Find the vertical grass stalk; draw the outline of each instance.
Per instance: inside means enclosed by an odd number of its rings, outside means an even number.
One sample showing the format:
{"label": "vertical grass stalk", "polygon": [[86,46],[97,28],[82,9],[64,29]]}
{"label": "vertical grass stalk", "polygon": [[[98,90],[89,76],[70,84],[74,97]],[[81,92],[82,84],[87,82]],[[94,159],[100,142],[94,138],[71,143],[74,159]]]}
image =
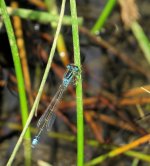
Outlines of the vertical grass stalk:
{"label": "vertical grass stalk", "polygon": [[114,7],[114,5],[115,5],[117,0],[108,0],[106,5],[103,11],[100,15],[97,21],[91,30],[91,32],[95,34],[99,33],[101,29],[106,21],[109,15]]}
{"label": "vertical grass stalk", "polygon": [[[21,65],[19,56],[18,49],[17,47],[15,38],[12,25],[9,17],[7,11],[6,6],[4,0],[0,0],[0,4],[2,15],[3,20],[5,25],[8,37],[10,45],[13,58],[14,65],[15,69],[16,76],[17,78],[18,88],[19,96],[21,111],[22,123],[24,127],[26,122],[26,121],[28,117],[28,109],[26,96],[24,82]],[[29,161],[31,157],[31,150],[30,148],[31,136],[29,128],[24,136],[24,144],[25,142],[24,150],[25,152],[27,151],[29,153],[25,153],[25,155],[26,160],[26,165],[30,165],[30,161]]]}
{"label": "vertical grass stalk", "polygon": [[142,50],[145,56],[145,57],[149,64],[150,64],[150,44],[149,40],[145,34],[142,28],[138,23],[138,21],[137,23],[136,21],[131,24],[131,29],[133,33],[136,38],[138,43]]}
{"label": "vertical grass stalk", "polygon": [[44,88],[45,83],[48,76],[52,61],[56,48],[56,44],[57,42],[58,36],[60,32],[61,27],[64,14],[66,0],[63,0],[62,3],[60,14],[60,15],[57,28],[53,43],[49,57],[48,61],[43,77],[38,93],[35,100],[32,108],[28,118],[21,134],[14,149],[10,158],[7,164],[7,166],[10,166],[11,165],[18,150],[22,142],[22,140],[26,132],[31,121],[38,106],[40,98],[42,94],[42,92]]}
{"label": "vertical grass stalk", "polygon": [[[77,146],[77,165],[79,166],[83,166],[84,158],[84,130],[83,113],[83,109],[82,92],[82,81],[81,76],[80,74],[80,78],[76,88],[76,92],[77,112]],[[74,0],[70,0],[71,15],[72,19],[72,29],[73,37],[74,55],[74,59],[75,63],[80,69],[81,71],[80,51],[79,42],[79,40],[78,25],[77,14],[76,1]]]}

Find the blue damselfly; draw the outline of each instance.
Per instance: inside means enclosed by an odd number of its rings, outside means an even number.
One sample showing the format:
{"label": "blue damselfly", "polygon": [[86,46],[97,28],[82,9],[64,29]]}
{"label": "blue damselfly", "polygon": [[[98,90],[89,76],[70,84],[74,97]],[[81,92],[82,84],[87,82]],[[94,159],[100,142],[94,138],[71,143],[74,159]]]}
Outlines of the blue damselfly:
{"label": "blue damselfly", "polygon": [[68,65],[67,66],[67,70],[64,75],[62,82],[58,90],[48,106],[43,114],[38,121],[37,126],[39,129],[38,133],[35,137],[32,142],[32,146],[33,148],[38,144],[40,136],[42,132],[45,128],[48,130],[50,130],[51,129],[54,122],[56,118],[56,116],[55,111],[61,99],[64,92],[70,84],[75,83],[75,82],[79,76],[80,72],[79,68],[75,65],[74,64],[70,64]]}

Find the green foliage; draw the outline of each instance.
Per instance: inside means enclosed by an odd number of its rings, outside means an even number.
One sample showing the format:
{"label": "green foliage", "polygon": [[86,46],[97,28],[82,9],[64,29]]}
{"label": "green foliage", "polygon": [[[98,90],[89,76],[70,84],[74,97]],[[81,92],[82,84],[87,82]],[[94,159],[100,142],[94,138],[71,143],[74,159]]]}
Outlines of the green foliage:
{"label": "green foliage", "polygon": [[[82,92],[82,83],[81,74],[79,80],[79,81],[76,88],[76,93],[77,111],[77,132],[78,130],[77,137],[77,164],[78,166],[82,166],[84,161],[84,131],[83,114],[83,109]],[[81,71],[80,51],[79,40],[78,26],[77,15],[76,3],[75,0],[70,0],[71,13],[72,19],[72,29],[73,37],[74,55],[74,59],[75,63],[79,68]]]}
{"label": "green foliage", "polygon": [[[28,116],[28,108],[26,96],[24,82],[24,80],[21,65],[21,64],[20,60],[17,46],[13,29],[9,16],[7,12],[6,7],[4,0],[1,0],[0,6],[1,8],[2,15],[6,29],[10,45],[13,59],[17,81],[20,102],[21,112],[22,122],[23,126],[25,126]],[[26,154],[25,152],[26,164],[30,165],[31,150],[30,147],[31,137],[30,130],[29,128],[24,136],[25,142],[25,146],[24,146]]]}

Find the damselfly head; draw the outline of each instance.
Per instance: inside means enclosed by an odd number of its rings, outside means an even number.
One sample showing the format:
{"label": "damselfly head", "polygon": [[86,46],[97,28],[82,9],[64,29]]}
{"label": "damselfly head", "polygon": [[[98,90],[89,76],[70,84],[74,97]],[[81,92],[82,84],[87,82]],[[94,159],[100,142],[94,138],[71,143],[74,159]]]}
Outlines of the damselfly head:
{"label": "damselfly head", "polygon": [[37,136],[32,140],[32,144],[31,147],[34,148],[35,148],[35,147],[39,142],[39,137]]}
{"label": "damselfly head", "polygon": [[72,71],[75,72],[79,72],[79,70],[78,66],[77,66],[73,64],[69,64],[68,66],[67,64],[67,69]]}
{"label": "damselfly head", "polygon": [[77,68],[79,67],[73,64],[69,64],[68,66],[67,64],[67,70],[64,75],[63,81],[63,85],[66,87],[70,84],[75,84],[76,81],[78,76],[79,76],[80,72],[79,68]]}

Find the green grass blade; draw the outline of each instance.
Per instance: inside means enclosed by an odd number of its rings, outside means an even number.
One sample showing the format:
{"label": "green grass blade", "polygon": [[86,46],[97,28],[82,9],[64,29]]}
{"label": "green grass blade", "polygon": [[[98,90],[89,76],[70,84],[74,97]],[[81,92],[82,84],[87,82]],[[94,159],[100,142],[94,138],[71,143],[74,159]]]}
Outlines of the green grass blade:
{"label": "green grass blade", "polygon": [[52,60],[55,52],[57,40],[58,39],[58,35],[59,35],[62,23],[62,18],[63,20],[65,6],[66,0],[63,0],[62,3],[60,14],[60,16],[56,32],[53,44],[51,50],[47,65],[45,70],[44,74],[39,90],[34,103],[28,118],[21,134],[14,149],[12,154],[9,160],[8,161],[7,166],[11,166],[11,165],[18,150],[22,142],[22,140],[26,132],[31,121],[38,106],[40,98],[42,94],[42,92],[44,88],[45,83],[48,76],[49,71],[51,66]]}
{"label": "green grass blade", "polygon": [[[7,7],[8,14],[11,16],[19,16],[19,17],[24,19],[35,20],[41,23],[57,22],[56,23],[56,25],[59,19],[59,15],[55,14],[57,15],[49,14],[48,12],[38,11],[33,10],[29,9],[25,9],[21,8],[17,9],[14,9],[10,7]],[[71,17],[69,16],[64,16],[62,23],[62,24],[67,25],[71,25]],[[80,17],[79,16],[78,21],[79,25],[81,25],[83,21],[84,20]],[[0,9],[0,13],[1,15],[1,11]]]}
{"label": "green grass blade", "polygon": [[106,5],[103,11],[100,15],[97,21],[91,30],[91,32],[95,34],[99,33],[101,29],[106,21],[108,17],[115,5],[117,0],[108,0]]}
{"label": "green grass blade", "polygon": [[133,22],[131,26],[132,31],[138,42],[140,47],[141,47],[142,50],[145,56],[145,57],[149,64],[150,64],[150,44],[149,40],[146,36],[142,28],[138,23],[139,22]]}
{"label": "green grass blade", "polygon": [[[28,109],[26,96],[24,82],[22,71],[21,64],[19,56],[18,50],[12,25],[9,17],[7,11],[6,6],[4,0],[1,0],[0,6],[1,8],[3,20],[5,25],[8,36],[9,41],[13,58],[14,65],[15,69],[16,76],[17,78],[18,88],[19,96],[21,111],[22,123],[24,127],[26,122],[26,121],[28,117]],[[24,139],[25,144],[24,148],[26,161],[26,166],[28,163],[28,165],[30,164],[31,154],[31,150],[30,146],[31,138],[30,129],[28,129],[24,137],[25,141]]]}
{"label": "green grass blade", "polygon": [[[81,76],[80,74],[80,78],[76,88],[76,96],[77,108],[77,132],[78,130],[77,137],[77,164],[78,166],[82,166],[84,161],[84,134],[83,111],[82,91],[82,81]],[[72,19],[72,27],[73,37],[74,55],[74,60],[76,65],[81,69],[80,54],[79,40],[78,25],[77,16],[76,1],[74,0],[70,0],[71,13]]]}

